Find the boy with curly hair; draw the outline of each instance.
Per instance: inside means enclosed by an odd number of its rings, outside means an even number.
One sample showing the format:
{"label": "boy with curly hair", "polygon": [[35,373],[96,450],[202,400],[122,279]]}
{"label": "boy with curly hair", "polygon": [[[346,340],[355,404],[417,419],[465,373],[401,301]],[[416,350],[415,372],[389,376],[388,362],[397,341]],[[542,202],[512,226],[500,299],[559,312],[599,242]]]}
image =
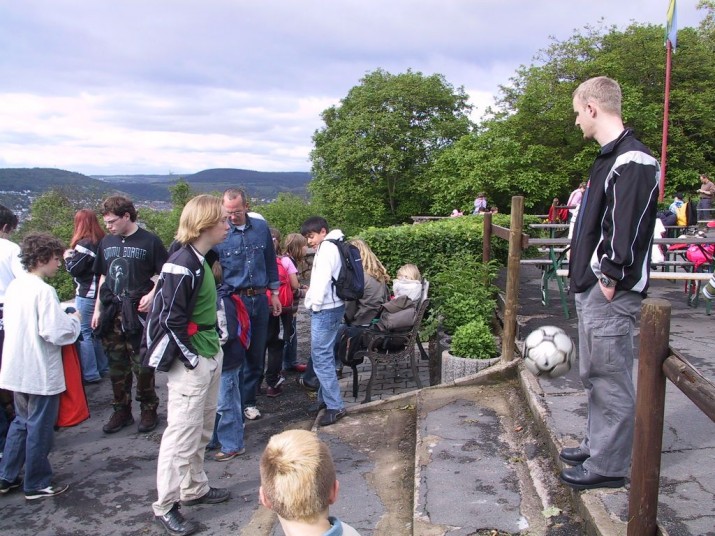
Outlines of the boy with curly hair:
{"label": "boy with curly hair", "polygon": [[0,467],[0,494],[4,494],[24,484],[18,474],[25,465],[24,493],[27,501],[57,495],[67,490],[69,485],[52,485],[53,472],[48,457],[53,442],[54,426],[57,420],[60,394],[66,389],[62,359],[61,346],[74,343],[80,333],[80,313],[67,313],[62,309],[55,289],[43,280],[54,276],[62,264],[63,244],[51,235],[41,233],[28,235],[20,245],[20,260],[27,273],[19,276],[10,283],[6,292],[4,360],[0,375],[0,387],[14,392],[16,416],[10,426]]}

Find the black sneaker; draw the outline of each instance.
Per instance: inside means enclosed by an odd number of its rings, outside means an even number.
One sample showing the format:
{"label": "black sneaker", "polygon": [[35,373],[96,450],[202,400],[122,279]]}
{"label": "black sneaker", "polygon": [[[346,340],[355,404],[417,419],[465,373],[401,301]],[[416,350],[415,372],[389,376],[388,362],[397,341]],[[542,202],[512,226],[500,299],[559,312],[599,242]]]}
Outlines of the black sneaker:
{"label": "black sneaker", "polygon": [[339,420],[344,417],[346,413],[346,408],[338,409],[326,409],[319,421],[319,425],[322,427],[327,426],[334,424]]}
{"label": "black sneaker", "polygon": [[327,407],[325,403],[323,402],[318,402],[316,401],[307,406],[307,410],[309,414],[316,414]]}
{"label": "black sneaker", "polygon": [[0,479],[0,494],[7,494],[12,490],[22,485],[22,478],[18,477],[12,482],[2,479]]}
{"label": "black sneaker", "polygon": [[215,504],[227,501],[231,496],[229,490],[210,487],[208,492],[202,496],[196,499],[182,500],[181,504],[185,506],[191,506],[199,504]]}
{"label": "black sneaker", "polygon": [[63,493],[68,490],[69,486],[66,484],[61,486],[49,486],[45,488],[29,492],[25,491],[25,498],[28,500],[33,500],[48,497],[52,497]]}
{"label": "black sneaker", "polygon": [[173,506],[171,510],[164,515],[155,517],[158,523],[160,523],[168,534],[176,536],[187,536],[196,532],[197,528],[198,528],[196,524],[190,521],[187,521],[179,511],[179,505],[178,503]]}

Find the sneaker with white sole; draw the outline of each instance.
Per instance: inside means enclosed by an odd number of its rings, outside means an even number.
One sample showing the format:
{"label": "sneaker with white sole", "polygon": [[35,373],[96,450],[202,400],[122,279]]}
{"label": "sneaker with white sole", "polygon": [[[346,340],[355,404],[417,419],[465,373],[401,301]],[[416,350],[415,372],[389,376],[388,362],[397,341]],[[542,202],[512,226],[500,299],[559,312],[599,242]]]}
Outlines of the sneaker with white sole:
{"label": "sneaker with white sole", "polygon": [[0,494],[7,494],[12,490],[21,486],[22,484],[22,480],[19,476],[13,481],[8,481],[0,478]]}
{"label": "sneaker with white sole", "polygon": [[66,484],[61,486],[49,486],[45,488],[33,491],[25,492],[25,498],[28,500],[33,500],[48,497],[52,497],[63,493],[68,490],[69,486]]}
{"label": "sneaker with white sole", "polygon": [[247,406],[244,410],[244,415],[246,419],[251,420],[255,420],[261,418],[261,414],[257,407],[255,406]]}

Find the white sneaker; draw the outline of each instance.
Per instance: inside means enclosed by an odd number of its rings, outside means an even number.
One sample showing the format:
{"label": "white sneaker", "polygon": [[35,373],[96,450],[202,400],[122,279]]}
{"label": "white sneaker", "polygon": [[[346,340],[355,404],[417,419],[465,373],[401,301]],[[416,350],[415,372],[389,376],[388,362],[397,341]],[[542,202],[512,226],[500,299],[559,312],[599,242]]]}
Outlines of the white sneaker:
{"label": "white sneaker", "polygon": [[69,485],[65,485],[61,486],[49,486],[45,488],[25,493],[25,498],[28,500],[33,500],[46,497],[50,497],[58,495],[68,490]]}
{"label": "white sneaker", "polygon": [[246,419],[251,420],[255,420],[260,418],[261,414],[257,407],[253,406],[247,406],[244,410],[244,415]]}

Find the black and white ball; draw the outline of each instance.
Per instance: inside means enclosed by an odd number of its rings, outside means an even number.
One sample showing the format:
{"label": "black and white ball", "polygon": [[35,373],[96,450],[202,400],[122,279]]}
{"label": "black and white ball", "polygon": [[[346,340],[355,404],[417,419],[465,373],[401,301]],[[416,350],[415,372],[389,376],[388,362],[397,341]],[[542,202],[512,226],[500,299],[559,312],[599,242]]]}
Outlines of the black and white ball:
{"label": "black and white ball", "polygon": [[524,361],[526,368],[536,376],[547,376],[553,378],[559,377],[565,374],[571,369],[575,356],[575,344],[564,330],[555,326],[543,326],[531,332],[525,340]]}

